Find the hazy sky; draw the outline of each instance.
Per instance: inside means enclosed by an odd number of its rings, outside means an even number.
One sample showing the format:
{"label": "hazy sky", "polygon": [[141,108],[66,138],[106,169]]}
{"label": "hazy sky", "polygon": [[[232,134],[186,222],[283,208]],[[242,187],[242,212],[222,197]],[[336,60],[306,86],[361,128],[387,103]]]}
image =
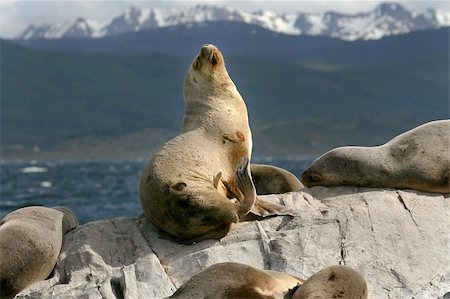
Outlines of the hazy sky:
{"label": "hazy sky", "polygon": [[[44,22],[52,22],[59,21],[74,20],[78,17],[84,17],[90,19],[106,22],[125,11],[129,6],[144,7],[173,7],[190,6],[200,3],[224,5],[245,11],[250,12],[262,9],[272,10],[280,13],[293,11],[316,12],[321,12],[331,10],[346,13],[351,13],[367,11],[371,10],[382,1],[369,1],[365,0],[353,1],[323,1],[319,0],[313,1],[303,1],[299,0],[293,1],[225,1],[214,0],[202,1],[105,1],[98,0],[94,1],[77,0],[67,1],[62,0],[44,1],[29,0],[25,1],[15,0],[0,0],[0,37],[12,37],[24,30],[27,25],[31,23],[38,24]],[[400,0],[395,2],[399,3],[410,9],[417,11],[422,11],[429,7],[450,11],[450,1],[446,0],[438,1],[420,1]]]}

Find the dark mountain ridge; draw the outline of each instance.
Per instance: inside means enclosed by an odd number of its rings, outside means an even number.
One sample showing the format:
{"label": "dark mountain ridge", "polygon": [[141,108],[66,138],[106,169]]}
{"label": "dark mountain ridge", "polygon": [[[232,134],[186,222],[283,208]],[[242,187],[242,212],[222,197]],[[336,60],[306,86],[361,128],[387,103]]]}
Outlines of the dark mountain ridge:
{"label": "dark mountain ridge", "polygon": [[206,25],[190,27],[182,26],[144,30],[139,32],[126,33],[97,39],[70,38],[53,40],[41,39],[15,42],[32,49],[106,53],[162,53],[175,56],[192,57],[196,54],[200,45],[207,43],[217,44],[227,55],[235,55],[263,59],[304,62],[309,61],[316,61],[347,64],[362,64],[406,61],[423,57],[440,56],[447,55],[449,50],[448,40],[449,32],[449,27],[432,30],[417,31],[412,33],[387,37],[379,40],[364,41],[360,40],[351,42],[327,37],[300,36],[280,34],[248,24],[221,22],[213,22]]}
{"label": "dark mountain ridge", "polygon": [[[259,155],[294,155],[317,154],[336,146],[350,144],[375,145],[424,122],[436,119],[448,118],[449,109],[448,28],[434,31],[420,32],[373,41],[351,43],[318,37],[302,38],[304,46],[302,54],[294,55],[284,41],[291,37],[254,34],[255,40],[234,44],[228,41],[243,35],[221,32],[221,38],[212,41],[220,46],[226,58],[228,70],[247,104],[254,138],[254,152]],[[156,39],[159,44],[148,51],[106,51],[67,51],[23,48],[7,41],[1,41],[1,140],[3,158],[34,156],[33,148],[39,147],[42,153],[58,151],[66,158],[69,152],[75,157],[104,157],[114,151],[123,157],[133,148],[133,154],[145,156],[180,130],[183,112],[182,88],[185,71],[204,39],[213,38],[214,34],[208,35],[206,31],[186,31],[187,37],[177,41],[178,33],[157,36],[147,32],[154,40],[148,39],[144,32],[116,37],[144,44],[150,48]],[[326,43],[334,43],[334,49],[328,49]],[[401,55],[407,46],[411,47],[410,51]],[[322,54],[315,53],[318,49],[324,49]],[[348,51],[338,47],[343,43]],[[358,63],[364,57],[364,63]]]}

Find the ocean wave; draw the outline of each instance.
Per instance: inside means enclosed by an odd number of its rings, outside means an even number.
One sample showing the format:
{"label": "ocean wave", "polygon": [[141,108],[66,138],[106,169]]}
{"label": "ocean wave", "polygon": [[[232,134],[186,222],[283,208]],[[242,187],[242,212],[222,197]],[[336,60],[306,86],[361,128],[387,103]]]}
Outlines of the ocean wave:
{"label": "ocean wave", "polygon": [[21,168],[21,173],[42,173],[47,172],[48,169],[44,167],[30,166],[31,167],[26,167],[22,169]]}
{"label": "ocean wave", "polygon": [[44,181],[40,183],[40,186],[44,188],[48,188],[52,187],[52,183],[49,181]]}

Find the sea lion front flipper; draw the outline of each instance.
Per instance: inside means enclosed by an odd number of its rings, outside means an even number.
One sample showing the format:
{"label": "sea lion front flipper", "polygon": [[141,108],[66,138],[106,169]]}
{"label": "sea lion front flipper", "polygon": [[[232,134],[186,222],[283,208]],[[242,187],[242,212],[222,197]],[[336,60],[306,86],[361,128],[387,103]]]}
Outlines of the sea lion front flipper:
{"label": "sea lion front flipper", "polygon": [[258,197],[257,197],[256,201],[250,212],[251,213],[258,216],[263,217],[275,216],[280,215],[284,215],[295,216],[295,214],[293,210],[285,206],[273,203],[263,200]]}
{"label": "sea lion front flipper", "polygon": [[213,182],[214,188],[218,189],[218,187],[220,180],[222,176],[222,172],[219,172],[214,178]]}
{"label": "sea lion front flipper", "polygon": [[235,178],[237,187],[243,194],[242,200],[239,198],[237,213],[239,217],[244,216],[250,212],[255,205],[257,201],[256,189],[253,183],[250,172],[250,163],[248,158],[242,157],[239,161],[236,169]]}

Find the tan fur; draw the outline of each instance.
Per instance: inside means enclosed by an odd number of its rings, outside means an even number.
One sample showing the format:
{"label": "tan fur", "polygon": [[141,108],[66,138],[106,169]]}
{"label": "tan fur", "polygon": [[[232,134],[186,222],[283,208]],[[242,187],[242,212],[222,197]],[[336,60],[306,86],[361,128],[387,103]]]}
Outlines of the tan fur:
{"label": "tan fur", "polygon": [[450,193],[450,120],[441,120],[427,123],[402,134],[383,145],[374,147],[344,147],[333,149],[317,159],[301,176],[302,183],[308,187],[319,185],[324,186],[349,185],[371,187],[388,187],[402,189],[413,189],[431,192]]}
{"label": "tan fur", "polygon": [[1,220],[0,233],[0,298],[12,296],[34,283],[46,279],[50,274],[55,265],[61,249],[64,234],[75,227],[79,224],[71,211],[65,208],[26,207],[12,212],[6,216]]}
{"label": "tan fur", "polygon": [[[227,72],[222,54],[214,45],[204,45],[193,62],[186,75],[184,85],[185,115],[181,134],[168,142],[155,154],[143,170],[140,181],[140,198],[142,207],[147,218],[159,228],[179,239],[193,241],[211,238],[218,239],[226,235],[232,223],[238,222],[240,218],[249,212],[257,196],[252,183],[247,184],[246,190],[239,189],[235,180],[238,163],[242,158],[250,159],[252,147],[252,139],[249,125],[246,105]],[[230,198],[237,196],[238,202],[234,203]]]}
{"label": "tan fur", "polygon": [[362,299],[367,299],[370,297],[367,285],[365,280],[357,271],[345,266],[332,266],[321,270],[310,277],[306,281],[295,293],[291,299],[308,299],[331,298]]}
{"label": "tan fur", "polygon": [[274,166],[270,165],[258,164],[251,164],[251,170],[252,178],[256,188],[258,195],[273,194],[279,194],[296,191],[299,191],[303,189],[303,185],[302,184],[297,177],[290,172],[284,169]]}
{"label": "tan fur", "polygon": [[250,298],[261,299],[265,298],[269,299],[281,299],[291,292],[298,286],[302,284],[304,280],[287,274],[275,271],[260,270],[246,265],[229,262],[212,265],[194,276],[182,285],[170,298],[175,299],[207,298],[222,299],[227,299]]}

